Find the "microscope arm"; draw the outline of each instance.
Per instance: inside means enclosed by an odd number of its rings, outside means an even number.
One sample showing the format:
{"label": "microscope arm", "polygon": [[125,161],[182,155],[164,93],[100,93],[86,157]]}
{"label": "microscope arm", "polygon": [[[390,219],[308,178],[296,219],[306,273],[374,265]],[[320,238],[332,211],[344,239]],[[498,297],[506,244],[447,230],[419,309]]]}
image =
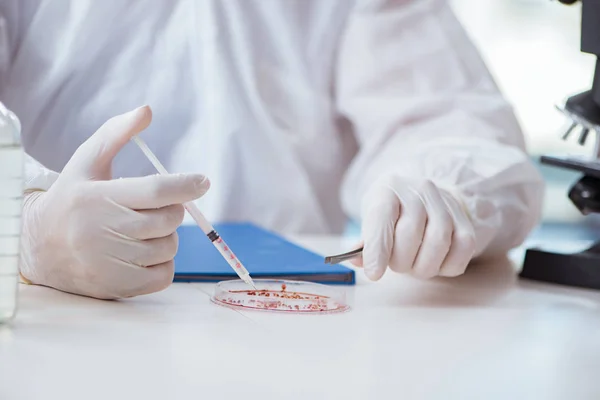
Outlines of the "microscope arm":
{"label": "microscope arm", "polygon": [[[591,89],[571,97],[567,101],[565,105],[565,114],[573,119],[574,123],[582,126],[583,131],[580,137],[580,143],[584,144],[590,130],[595,131],[597,137],[600,130],[600,62],[598,59],[600,55],[600,1],[596,0],[559,0],[562,4],[573,4],[579,1],[581,2],[581,41],[580,50],[585,53],[591,54],[596,56],[596,64]],[[568,135],[563,136],[566,139]]]}

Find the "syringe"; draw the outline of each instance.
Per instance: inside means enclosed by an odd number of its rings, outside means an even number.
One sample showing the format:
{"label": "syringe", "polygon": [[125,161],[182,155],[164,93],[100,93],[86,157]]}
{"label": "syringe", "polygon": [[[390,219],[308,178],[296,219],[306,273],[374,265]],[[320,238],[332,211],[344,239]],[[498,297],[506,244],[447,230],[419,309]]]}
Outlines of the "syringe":
{"label": "syringe", "polygon": [[[188,202],[183,205],[187,211],[219,252],[241,279],[256,290],[256,286],[251,278],[249,273],[239,260],[227,245],[193,202]],[[168,174],[167,171],[143,140],[137,136],[133,136],[132,140],[134,141],[157,170],[161,174]]]}

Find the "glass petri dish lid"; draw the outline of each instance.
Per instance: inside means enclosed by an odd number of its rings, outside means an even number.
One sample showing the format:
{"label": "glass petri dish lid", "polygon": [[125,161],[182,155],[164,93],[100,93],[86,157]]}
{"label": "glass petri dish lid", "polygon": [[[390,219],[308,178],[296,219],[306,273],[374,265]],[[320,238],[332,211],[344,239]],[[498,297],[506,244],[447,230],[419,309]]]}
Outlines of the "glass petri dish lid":
{"label": "glass petri dish lid", "polygon": [[216,285],[211,300],[217,304],[233,308],[247,310],[256,310],[276,312],[309,314],[310,313],[334,313],[347,311],[349,307],[346,302],[345,292],[336,288],[325,285],[310,282],[262,279],[254,279],[257,290],[254,290],[241,280],[222,281]]}

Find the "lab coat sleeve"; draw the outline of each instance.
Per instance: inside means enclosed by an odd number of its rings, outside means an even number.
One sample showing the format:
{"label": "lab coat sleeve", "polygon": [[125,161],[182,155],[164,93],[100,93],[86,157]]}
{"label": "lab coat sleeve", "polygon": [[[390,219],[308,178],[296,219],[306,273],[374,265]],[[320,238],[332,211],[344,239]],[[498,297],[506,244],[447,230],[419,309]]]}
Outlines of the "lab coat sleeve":
{"label": "lab coat sleeve", "polygon": [[[4,86],[6,79],[9,79],[9,75],[12,58],[19,44],[23,29],[21,29],[26,23],[35,9],[39,4],[39,0],[31,1],[26,5],[22,2],[10,0],[0,0],[0,88]],[[26,153],[24,162],[25,192],[37,190],[48,190],[58,177],[57,173],[46,168]]]}
{"label": "lab coat sleeve", "polygon": [[359,150],[345,177],[341,192],[343,205],[349,216],[359,221],[362,196],[376,179],[387,174],[429,180],[454,194],[462,202],[474,225],[476,240],[476,256],[499,255],[520,244],[539,220],[543,193],[543,181],[526,153],[524,139],[510,105],[503,98],[479,55],[446,2],[439,0],[370,0],[356,3],[341,42],[337,65],[336,96],[339,111],[353,126]]}

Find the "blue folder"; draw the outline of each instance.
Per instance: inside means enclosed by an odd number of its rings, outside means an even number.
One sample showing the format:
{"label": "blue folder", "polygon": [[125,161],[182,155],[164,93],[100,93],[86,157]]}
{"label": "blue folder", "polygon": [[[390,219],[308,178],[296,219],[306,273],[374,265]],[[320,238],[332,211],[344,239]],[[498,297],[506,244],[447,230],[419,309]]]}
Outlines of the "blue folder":
{"label": "blue folder", "polygon": [[[344,284],[351,285],[355,283],[354,270],[340,265],[325,265],[323,257],[296,245],[273,233],[251,224],[232,223],[216,225],[215,228],[247,269],[253,278],[271,278],[308,281],[331,284]],[[179,242],[179,249],[175,259],[175,282],[214,282],[239,278],[206,236],[197,226],[185,225],[178,228]]]}

